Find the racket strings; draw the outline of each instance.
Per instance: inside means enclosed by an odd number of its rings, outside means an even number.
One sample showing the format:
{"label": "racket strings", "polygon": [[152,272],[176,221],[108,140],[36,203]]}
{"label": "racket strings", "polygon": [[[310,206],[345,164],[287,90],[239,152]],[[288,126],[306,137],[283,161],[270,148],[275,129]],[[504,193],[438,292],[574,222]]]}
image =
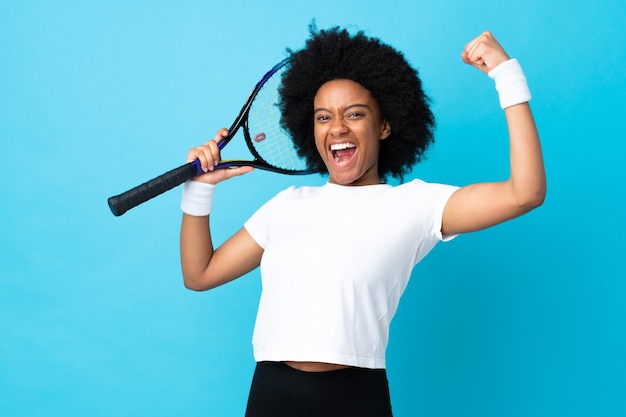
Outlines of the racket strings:
{"label": "racket strings", "polygon": [[248,116],[248,130],[252,145],[258,154],[265,162],[278,168],[297,171],[307,170],[306,161],[298,156],[291,138],[280,126],[280,117],[278,89],[281,77],[279,71],[269,78],[258,93],[250,109]]}

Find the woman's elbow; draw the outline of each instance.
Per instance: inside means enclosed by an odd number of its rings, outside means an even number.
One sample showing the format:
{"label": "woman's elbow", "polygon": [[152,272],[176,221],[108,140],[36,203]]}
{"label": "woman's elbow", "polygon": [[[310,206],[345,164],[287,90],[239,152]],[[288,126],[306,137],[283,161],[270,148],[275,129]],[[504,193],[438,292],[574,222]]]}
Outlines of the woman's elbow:
{"label": "woman's elbow", "polygon": [[543,186],[531,193],[528,193],[518,202],[522,212],[528,212],[533,210],[537,208],[542,205],[545,201],[546,195],[546,188],[547,187]]}
{"label": "woman's elbow", "polygon": [[183,275],[183,282],[184,286],[186,289],[199,292],[208,290],[213,288],[200,280],[190,277]]}

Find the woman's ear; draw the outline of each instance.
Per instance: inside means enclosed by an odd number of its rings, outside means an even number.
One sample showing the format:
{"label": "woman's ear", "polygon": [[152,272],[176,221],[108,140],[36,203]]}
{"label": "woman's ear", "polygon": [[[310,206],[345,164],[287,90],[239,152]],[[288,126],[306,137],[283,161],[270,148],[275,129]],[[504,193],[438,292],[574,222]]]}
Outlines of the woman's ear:
{"label": "woman's ear", "polygon": [[384,120],[382,125],[381,130],[380,139],[383,140],[390,136],[391,130],[391,126],[387,120]]}

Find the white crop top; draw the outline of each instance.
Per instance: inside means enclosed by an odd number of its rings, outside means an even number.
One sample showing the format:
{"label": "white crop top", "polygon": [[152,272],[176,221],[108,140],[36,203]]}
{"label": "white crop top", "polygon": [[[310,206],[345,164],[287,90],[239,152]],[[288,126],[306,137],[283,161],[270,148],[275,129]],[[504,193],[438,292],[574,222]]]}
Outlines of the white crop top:
{"label": "white crop top", "polygon": [[447,200],[458,187],[414,180],[403,185],[343,186],[329,183],[320,187],[289,188],[281,192],[259,209],[245,224],[245,228],[264,251],[261,262],[262,292],[253,337],[255,361],[316,361],[370,368],[385,368],[385,357],[390,323],[414,266],[442,239],[441,232],[442,213]]}

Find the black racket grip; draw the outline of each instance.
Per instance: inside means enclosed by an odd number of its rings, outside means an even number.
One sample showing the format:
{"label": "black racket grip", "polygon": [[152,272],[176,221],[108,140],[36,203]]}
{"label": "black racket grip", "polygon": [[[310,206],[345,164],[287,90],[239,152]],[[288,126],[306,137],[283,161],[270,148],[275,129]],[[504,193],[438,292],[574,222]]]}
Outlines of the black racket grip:
{"label": "black racket grip", "polygon": [[131,189],[119,195],[108,198],[108,204],[112,213],[116,216],[120,216],[129,210],[193,178],[198,175],[194,163],[187,163],[138,186]]}

